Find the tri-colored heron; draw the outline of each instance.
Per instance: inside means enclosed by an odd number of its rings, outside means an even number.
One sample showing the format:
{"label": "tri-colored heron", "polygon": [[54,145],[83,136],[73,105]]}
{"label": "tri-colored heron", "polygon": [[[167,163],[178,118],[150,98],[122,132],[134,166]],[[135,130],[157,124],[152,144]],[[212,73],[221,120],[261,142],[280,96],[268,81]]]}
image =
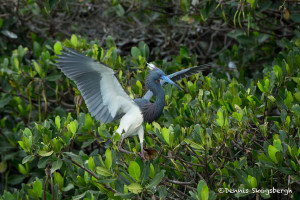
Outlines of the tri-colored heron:
{"label": "tri-colored heron", "polygon": [[[131,99],[124,90],[115,75],[113,70],[108,66],[103,63],[96,61],[69,48],[64,48],[66,49],[61,51],[61,55],[57,55],[57,65],[65,75],[75,82],[84,99],[91,116],[95,116],[96,120],[100,120],[101,123],[108,123],[114,120],[120,119],[120,125],[116,131],[121,137],[121,141],[119,145],[119,150],[126,153],[131,153],[123,149],[122,146],[124,139],[130,136],[138,135],[141,147],[141,156],[144,160],[143,141],[144,137],[143,122],[151,122],[159,118],[163,111],[165,103],[165,94],[162,85],[165,83],[169,83],[177,87],[182,90],[178,85],[171,80],[171,78],[175,81],[199,72],[204,69],[206,65],[185,69],[168,76],[161,70],[152,64],[148,64],[150,71],[146,79],[146,85],[149,90],[143,98]],[[149,102],[153,94],[157,97],[154,103]]]}

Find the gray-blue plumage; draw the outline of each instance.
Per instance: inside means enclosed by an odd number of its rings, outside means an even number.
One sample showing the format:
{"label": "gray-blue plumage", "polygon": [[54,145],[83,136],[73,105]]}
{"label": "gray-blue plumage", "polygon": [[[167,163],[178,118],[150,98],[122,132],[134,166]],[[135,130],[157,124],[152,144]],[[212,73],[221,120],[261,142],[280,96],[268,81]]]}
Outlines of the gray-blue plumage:
{"label": "gray-blue plumage", "polygon": [[150,103],[149,100],[143,98],[134,100],[140,108],[142,112],[145,123],[146,122],[150,123],[155,120],[159,118],[163,111],[165,103],[165,94],[163,89],[159,81],[161,77],[165,76],[164,72],[157,68],[155,68],[149,74],[146,79],[146,85],[149,90],[156,96],[156,100],[154,103]]}

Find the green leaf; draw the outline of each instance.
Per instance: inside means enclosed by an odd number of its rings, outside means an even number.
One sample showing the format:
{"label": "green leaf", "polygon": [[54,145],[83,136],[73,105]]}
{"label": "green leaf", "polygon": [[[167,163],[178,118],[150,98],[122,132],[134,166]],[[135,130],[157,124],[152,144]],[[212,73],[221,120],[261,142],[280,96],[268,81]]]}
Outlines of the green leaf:
{"label": "green leaf", "polygon": [[274,148],[275,146],[277,150],[282,152],[284,150],[282,149],[281,140],[279,139],[277,139],[273,141]]}
{"label": "green leaf", "polygon": [[41,48],[39,43],[35,41],[34,40],[33,49],[33,53],[36,58],[39,58],[41,54]]}
{"label": "green leaf", "polygon": [[136,195],[133,193],[124,193],[126,194],[122,193],[115,193],[114,196],[118,196],[122,198],[123,199],[132,199],[133,195],[134,196]]}
{"label": "green leaf", "polygon": [[183,46],[181,46],[180,49],[180,56],[183,57],[189,57],[189,52],[187,47]]}
{"label": "green leaf", "polygon": [[138,163],[134,161],[131,161],[128,168],[128,171],[131,177],[135,179],[137,181],[141,180],[140,179],[140,174],[141,172],[140,167]]}
{"label": "green leaf", "polygon": [[38,152],[39,155],[43,157],[47,157],[53,154],[53,150],[49,151],[41,150]]}
{"label": "green leaf", "polygon": [[293,99],[292,93],[289,91],[287,92],[287,96],[285,100],[284,99],[284,103],[288,106],[286,107],[291,108]]}
{"label": "green leaf", "polygon": [[243,111],[239,110],[241,111],[235,112],[231,115],[238,120],[240,122],[241,122],[243,115]]}
{"label": "green leaf", "polygon": [[13,97],[9,96],[5,96],[7,97],[4,96],[3,98],[0,99],[0,109],[7,105],[11,99]]}
{"label": "green leaf", "polygon": [[24,157],[22,161],[22,164],[24,164],[28,162],[28,161],[32,161],[34,159],[34,155],[29,155],[25,157]]}
{"label": "green leaf", "polygon": [[267,98],[272,102],[274,103],[276,100],[274,97],[275,96],[269,95]]}
{"label": "green leaf", "polygon": [[206,185],[204,186],[203,187],[201,193],[201,199],[204,200],[208,200],[209,196],[209,189],[207,185]]}
{"label": "green leaf", "polygon": [[151,162],[150,167],[150,172],[149,176],[152,178],[154,178],[155,172],[155,170],[153,165]]}
{"label": "green leaf", "polygon": [[277,163],[276,154],[278,152],[277,148],[271,145],[269,145],[268,148],[268,153],[272,161]]}
{"label": "green leaf", "polygon": [[219,126],[223,127],[224,125],[224,119],[223,110],[220,108],[217,113],[218,119],[216,119],[217,122]]}
{"label": "green leaf", "polygon": [[45,168],[50,158],[51,157],[41,157],[38,162],[38,166],[37,164],[38,168]]}
{"label": "green leaf", "polygon": [[83,199],[83,196],[84,198],[87,192],[85,192],[76,196],[74,196],[73,195],[72,200],[79,200]]}
{"label": "green leaf", "polygon": [[107,36],[106,41],[106,47],[109,49],[116,46],[115,45],[113,38],[111,37],[113,36],[108,35],[110,36]]}
{"label": "green leaf", "polygon": [[141,95],[142,94],[142,90],[143,88],[142,83],[138,80],[137,79],[136,84],[139,89],[139,94]]}
{"label": "green leaf", "polygon": [[199,199],[204,200],[208,200],[209,194],[209,189],[205,182],[202,180],[200,180],[197,186],[197,194],[198,192],[197,197],[198,195]]}
{"label": "green leaf", "polygon": [[161,171],[155,175],[155,176],[152,181],[151,181],[149,185],[146,186],[147,189],[151,189],[155,186],[159,184],[163,178],[165,173],[165,170],[163,170]]}
{"label": "green leaf", "polygon": [[58,81],[62,76],[61,74],[55,74],[53,75],[49,75],[48,77],[48,74],[45,78],[45,80],[49,81],[54,82]]}
{"label": "green leaf", "polygon": [[67,125],[68,130],[72,132],[70,133],[73,133],[73,135],[76,133],[77,129],[76,125],[73,120],[72,122],[69,122],[71,123]]}
{"label": "green leaf", "polygon": [[295,94],[294,92],[294,95],[298,102],[299,100],[300,102],[300,92],[296,92]]}
{"label": "green leaf", "polygon": [[138,59],[139,59],[139,56],[141,56],[141,51],[136,47],[132,47],[131,50],[131,54],[133,58]]}
{"label": "green leaf", "polygon": [[36,72],[37,70],[37,72],[41,78],[44,78],[44,74],[40,65],[34,60],[33,63],[35,70]]}
{"label": "green leaf", "polygon": [[0,200],[10,200],[15,199],[13,195],[9,192],[4,190],[3,196],[1,198],[3,197],[4,198]]}
{"label": "green leaf", "polygon": [[54,50],[55,54],[61,55],[61,52],[60,52],[63,48],[61,42],[59,42],[59,41],[55,43],[54,46]]}
{"label": "green leaf", "polygon": [[32,133],[30,129],[29,128],[25,128],[23,132],[27,137],[31,137],[32,135]]}
{"label": "green leaf", "polygon": [[259,80],[257,84],[257,85],[261,92],[265,92],[264,88],[260,82]]}
{"label": "green leaf", "polygon": [[109,169],[106,169],[108,168],[98,166],[97,168],[96,166],[96,173],[97,173],[103,176],[111,176],[112,175]]}
{"label": "green leaf", "polygon": [[90,131],[92,130],[93,122],[93,121],[89,113],[88,112],[85,116],[85,124],[86,128]]}
{"label": "green leaf", "polygon": [[296,23],[300,23],[300,14],[296,13],[293,13],[290,17],[290,19]]}
{"label": "green leaf", "polygon": [[0,163],[0,173],[1,173],[5,172],[7,168],[7,164],[6,160],[2,160]]}
{"label": "green leaf", "polygon": [[19,164],[18,167],[20,173],[24,175],[27,175],[28,174],[28,170],[21,164]]}
{"label": "green leaf", "polygon": [[63,188],[64,183],[64,179],[59,172],[54,172],[54,181],[58,186],[61,191]]}
{"label": "green leaf", "polygon": [[59,170],[62,166],[63,163],[61,159],[59,159],[55,161],[52,163],[51,173],[53,173],[57,170]]}
{"label": "green leaf", "polygon": [[300,114],[300,106],[297,104],[296,104],[292,106],[292,111],[298,114]]}
{"label": "green leaf", "polygon": [[42,185],[41,181],[37,178],[35,182],[33,184],[33,190],[35,194],[39,197],[43,196],[42,195]]}
{"label": "green leaf", "polygon": [[128,190],[135,194],[139,194],[143,189],[141,185],[137,183],[133,183],[127,186]]}
{"label": "green leaf", "polygon": [[89,157],[88,164],[90,170],[94,170],[95,166],[95,165],[93,157]]}
{"label": "green leaf", "polygon": [[145,57],[147,60],[149,57],[149,49],[148,45],[144,42],[142,41],[141,43],[140,41],[138,45],[140,50],[141,50],[143,57]]}
{"label": "green leaf", "polygon": [[275,75],[278,81],[282,80],[281,79],[282,73],[281,67],[277,65],[276,64],[273,68],[273,69],[275,73]]}
{"label": "green leaf", "polygon": [[74,186],[73,184],[69,183],[67,186],[62,189],[62,191],[66,192],[71,190],[75,187]]}
{"label": "green leaf", "polygon": [[164,127],[162,131],[162,135],[164,139],[167,143],[168,144],[170,144],[170,134],[168,129]]}
{"label": "green leaf", "polygon": [[60,121],[61,121],[60,116],[56,116],[55,119],[55,124],[58,130],[59,130],[61,126]]}
{"label": "green leaf", "polygon": [[72,34],[71,39],[72,46],[73,45],[76,49],[78,42],[78,40],[76,35],[74,34]]}
{"label": "green leaf", "polygon": [[112,154],[110,150],[111,149],[107,149],[105,153],[105,158],[106,156],[105,163],[106,166],[109,170],[111,168],[112,164]]}
{"label": "green leaf", "polygon": [[256,188],[257,186],[257,182],[256,178],[249,175],[248,176],[248,181],[252,188]]}

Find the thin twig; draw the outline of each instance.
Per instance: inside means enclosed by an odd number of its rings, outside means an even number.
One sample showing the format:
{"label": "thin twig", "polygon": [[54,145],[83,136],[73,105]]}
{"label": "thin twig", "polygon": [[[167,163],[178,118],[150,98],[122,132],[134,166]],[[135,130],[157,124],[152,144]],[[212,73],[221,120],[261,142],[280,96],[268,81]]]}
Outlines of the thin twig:
{"label": "thin twig", "polygon": [[[92,171],[86,168],[82,165],[73,160],[72,158],[68,157],[69,160],[74,164],[90,174],[91,175],[97,179],[101,178],[98,176]],[[107,184],[103,184],[104,187],[115,193],[117,193],[117,191],[112,188],[108,185]]]}

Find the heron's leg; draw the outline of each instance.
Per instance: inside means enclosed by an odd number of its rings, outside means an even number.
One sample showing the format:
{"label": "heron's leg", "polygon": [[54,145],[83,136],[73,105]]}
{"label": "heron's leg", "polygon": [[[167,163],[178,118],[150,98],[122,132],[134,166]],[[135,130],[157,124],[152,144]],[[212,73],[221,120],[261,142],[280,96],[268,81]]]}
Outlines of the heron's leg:
{"label": "heron's leg", "polygon": [[140,142],[141,146],[141,158],[144,160],[146,160],[144,154],[143,146],[143,142]]}
{"label": "heron's leg", "polygon": [[138,131],[138,136],[140,141],[141,147],[141,154],[140,154],[142,159],[145,160],[146,160],[144,154],[143,145],[144,137],[144,133],[143,126],[141,126]]}
{"label": "heron's leg", "polygon": [[122,148],[122,145],[125,138],[125,134],[123,134],[122,137],[121,141],[118,148],[119,148],[119,150],[125,153],[130,154],[132,153]]}

